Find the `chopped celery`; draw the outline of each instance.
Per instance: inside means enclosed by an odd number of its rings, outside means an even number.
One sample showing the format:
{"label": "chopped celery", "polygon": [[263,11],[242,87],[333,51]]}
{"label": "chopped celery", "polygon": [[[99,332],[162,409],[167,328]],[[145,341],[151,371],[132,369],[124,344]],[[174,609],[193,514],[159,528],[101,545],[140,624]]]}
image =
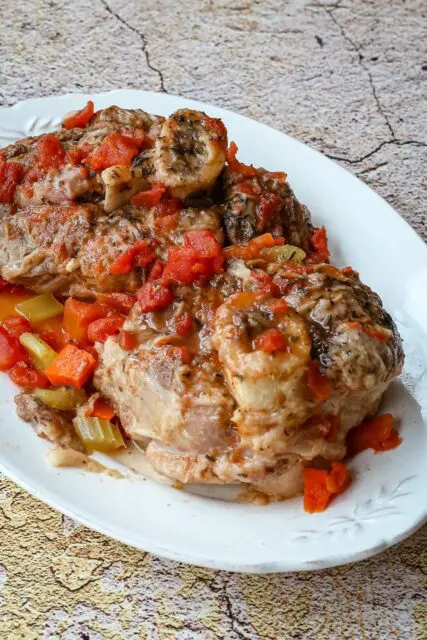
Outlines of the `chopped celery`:
{"label": "chopped celery", "polygon": [[285,245],[281,246],[276,246],[268,248],[264,248],[261,255],[269,260],[281,262],[282,261],[288,261],[301,262],[306,258],[306,254],[301,248],[291,245]]}
{"label": "chopped celery", "polygon": [[74,426],[81,440],[88,450],[94,450],[107,453],[115,450],[121,447],[125,444],[118,426],[107,420],[91,417],[75,417],[73,421]]}
{"label": "chopped celery", "polygon": [[20,343],[26,348],[34,365],[38,370],[43,371],[48,368],[58,355],[51,347],[38,336],[36,334],[25,332],[19,338]]}
{"label": "chopped celery", "polygon": [[42,321],[62,314],[64,309],[63,305],[50,294],[43,294],[19,303],[15,308],[18,313],[26,318],[31,323],[37,323]]}
{"label": "chopped celery", "polygon": [[37,389],[31,394],[35,397],[43,402],[47,406],[51,408],[67,411],[73,410],[78,406],[86,402],[87,398],[85,391],[81,389],[64,387],[59,387],[54,389]]}

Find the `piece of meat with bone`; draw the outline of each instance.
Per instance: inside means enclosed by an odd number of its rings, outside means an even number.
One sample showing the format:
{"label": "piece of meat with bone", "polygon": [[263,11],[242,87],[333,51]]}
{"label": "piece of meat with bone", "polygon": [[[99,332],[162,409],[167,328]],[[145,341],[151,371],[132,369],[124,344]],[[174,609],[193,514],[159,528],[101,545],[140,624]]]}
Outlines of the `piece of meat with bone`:
{"label": "piece of meat with bone", "polygon": [[135,159],[134,164],[142,167],[144,175],[151,183],[160,183],[166,186],[172,195],[183,200],[192,195],[212,191],[217,179],[224,167],[227,145],[227,130],[220,119],[211,118],[202,112],[188,109],[181,109],[166,119],[162,126],[153,148],[143,153]]}
{"label": "piece of meat with bone", "polygon": [[275,237],[285,237],[288,243],[301,248],[307,253],[311,250],[310,238],[313,232],[309,210],[297,200],[286,179],[285,174],[279,174],[256,168],[250,176],[239,173],[239,162],[236,169],[226,168],[223,175],[225,201],[222,207],[224,223],[228,239],[233,244],[246,242],[264,233],[270,233]]}
{"label": "piece of meat with bone", "polygon": [[[95,384],[113,403],[128,435],[146,447],[146,455],[157,471],[181,482],[247,483],[274,497],[288,497],[301,491],[303,466],[317,457],[332,460],[342,459],[346,454],[345,437],[348,430],[375,412],[383,392],[402,367],[402,354],[399,337],[379,299],[355,276],[326,265],[303,265],[258,259],[246,261],[231,259],[224,274],[215,277],[207,287],[181,286],[174,289],[174,301],[167,309],[145,313],[135,306],[124,328],[136,336],[136,346],[130,352],[122,348],[118,337],[109,338],[103,346],[99,345],[100,365],[95,375]],[[259,289],[260,273],[284,288],[284,300]],[[326,326],[331,317],[330,330],[323,335],[321,347],[316,337],[316,321]],[[184,315],[193,318],[184,335],[178,333],[179,318]],[[320,313],[329,305],[336,306],[336,312]],[[331,364],[326,368],[325,353]]]}
{"label": "piece of meat with bone", "polygon": [[0,172],[4,172],[11,182],[11,187],[0,198],[3,215],[11,210],[50,203],[59,204],[74,201],[101,203],[107,213],[128,203],[134,194],[149,187],[139,168],[131,166],[131,161],[141,150],[153,144],[164,118],[148,114],[140,110],[128,110],[113,106],[93,114],[85,127],[67,128],[41,136],[25,138],[3,149],[0,153]]}

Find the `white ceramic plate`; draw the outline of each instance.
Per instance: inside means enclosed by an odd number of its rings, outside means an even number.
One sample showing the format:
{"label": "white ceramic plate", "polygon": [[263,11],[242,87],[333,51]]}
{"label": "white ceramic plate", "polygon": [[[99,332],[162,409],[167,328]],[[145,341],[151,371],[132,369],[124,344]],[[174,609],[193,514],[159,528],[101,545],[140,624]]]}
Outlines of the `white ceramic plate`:
{"label": "white ceramic plate", "polygon": [[387,308],[396,320],[404,340],[406,362],[404,374],[388,391],[382,409],[392,412],[401,422],[402,446],[379,456],[368,450],[352,461],[351,466],[355,479],[350,489],[321,514],[309,515],[303,512],[301,498],[265,507],[259,507],[205,498],[150,481],[121,480],[71,469],[56,470],[48,466],[44,456],[50,446],[35,436],[29,425],[16,418],[12,397],[18,391],[4,374],[0,379],[0,468],[12,479],[40,499],[91,528],[138,548],[178,561],[234,571],[273,572],[317,569],[364,559],[405,538],[426,520],[427,484],[426,444],[427,363],[427,248],[421,240],[388,204],[366,186],[336,164],[299,142],[266,126],[225,110],[173,96],[139,91],[118,91],[95,95],[69,95],[28,100],[13,107],[0,110],[0,146],[27,135],[38,135],[58,126],[65,112],[81,108],[90,97],[97,109],[114,104],[166,115],[181,107],[201,109],[224,120],[231,139],[238,143],[240,159],[274,170],[285,170],[298,198],[308,205],[317,225],[325,224],[329,234],[333,260],[340,265],[350,264],[360,272],[362,279],[381,295]]}

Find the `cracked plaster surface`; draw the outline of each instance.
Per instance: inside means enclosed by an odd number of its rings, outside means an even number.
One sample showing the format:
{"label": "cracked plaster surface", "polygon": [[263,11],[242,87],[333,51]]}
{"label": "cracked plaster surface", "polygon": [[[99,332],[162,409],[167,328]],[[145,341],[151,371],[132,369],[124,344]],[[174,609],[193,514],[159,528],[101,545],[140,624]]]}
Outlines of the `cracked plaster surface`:
{"label": "cracked plaster surface", "polygon": [[[0,0],[0,104],[9,105],[29,97],[74,91],[102,91],[117,88],[136,88],[164,91],[217,104],[265,122],[309,144],[345,166],[384,196],[427,241],[426,171],[427,161],[427,4],[419,0],[311,0],[188,0],[184,3],[167,0],[59,0]],[[174,640],[307,639],[422,640],[427,638],[427,527],[380,556],[358,564],[317,573],[277,576],[242,576],[178,565],[143,554],[92,532],[48,508],[3,478],[0,482],[0,638],[6,640],[102,640]]]}

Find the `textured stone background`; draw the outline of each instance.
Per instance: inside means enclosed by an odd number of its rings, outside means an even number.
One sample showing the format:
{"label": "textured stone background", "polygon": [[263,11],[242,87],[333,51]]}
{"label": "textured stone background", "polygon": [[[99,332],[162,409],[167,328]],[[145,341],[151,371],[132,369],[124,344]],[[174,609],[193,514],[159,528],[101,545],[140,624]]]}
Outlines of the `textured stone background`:
{"label": "textured stone background", "polygon": [[[427,239],[426,179],[427,153],[427,3],[420,0],[287,0],[187,0],[181,3],[170,0],[14,0],[0,0],[0,104],[9,105],[27,97],[72,91],[135,88],[159,90],[211,102],[259,119],[301,139],[344,165],[379,192]],[[359,564],[318,573],[280,576],[241,576],[173,564],[130,549],[89,531],[45,506],[6,480],[0,481],[0,639],[165,640],[313,639],[427,640],[427,527],[382,556]]]}

